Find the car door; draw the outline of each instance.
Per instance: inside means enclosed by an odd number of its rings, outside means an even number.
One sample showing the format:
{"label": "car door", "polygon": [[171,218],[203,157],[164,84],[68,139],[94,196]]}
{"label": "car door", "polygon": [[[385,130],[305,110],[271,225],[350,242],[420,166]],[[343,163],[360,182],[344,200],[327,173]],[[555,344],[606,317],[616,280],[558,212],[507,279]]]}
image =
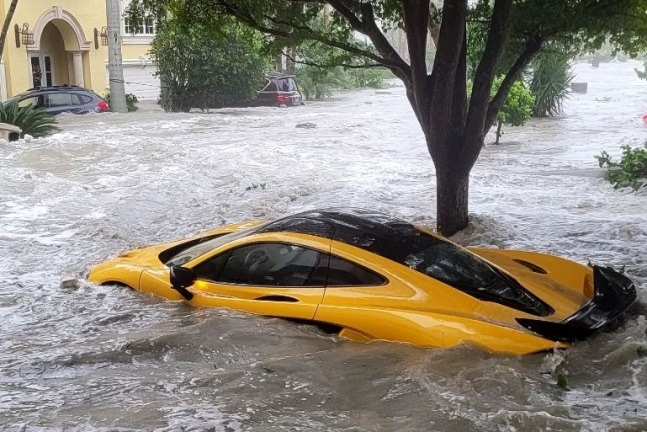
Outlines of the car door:
{"label": "car door", "polygon": [[317,308],[324,296],[325,277],[327,266],[327,254],[314,249],[295,244],[274,242],[260,242],[240,246],[223,252],[199,264],[193,269],[198,279],[191,289],[194,294],[191,305],[202,307],[224,307],[258,314],[289,318],[309,320],[314,318]]}
{"label": "car door", "polygon": [[[336,254],[334,247],[330,259],[325,295],[316,313],[315,320],[335,325],[341,328],[340,336],[354,340],[363,341],[378,339],[398,340],[398,335],[407,328],[393,325],[394,322],[404,322],[396,317],[401,311],[413,306],[412,300],[422,297],[411,287],[391,281],[377,271],[351,259]],[[382,258],[376,257],[375,267],[381,268]]]}

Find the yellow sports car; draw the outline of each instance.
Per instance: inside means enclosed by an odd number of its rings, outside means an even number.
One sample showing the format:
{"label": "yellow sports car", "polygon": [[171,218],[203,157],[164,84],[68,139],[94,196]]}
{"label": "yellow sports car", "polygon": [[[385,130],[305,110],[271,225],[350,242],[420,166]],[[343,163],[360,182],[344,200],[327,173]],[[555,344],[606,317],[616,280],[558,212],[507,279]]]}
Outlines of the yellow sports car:
{"label": "yellow sports car", "polygon": [[343,338],[359,341],[383,340],[403,342],[425,347],[450,347],[465,343],[474,344],[494,352],[524,354],[568,346],[568,342],[583,338],[623,314],[636,298],[635,286],[628,278],[609,268],[586,266],[563,258],[535,252],[461,247],[429,231],[398,219],[370,211],[329,209],[302,213],[269,222],[255,221],[221,227],[192,238],[130,251],[91,269],[87,280],[97,283],[122,285],[198,307],[224,307],[256,314],[310,321],[336,329]]}

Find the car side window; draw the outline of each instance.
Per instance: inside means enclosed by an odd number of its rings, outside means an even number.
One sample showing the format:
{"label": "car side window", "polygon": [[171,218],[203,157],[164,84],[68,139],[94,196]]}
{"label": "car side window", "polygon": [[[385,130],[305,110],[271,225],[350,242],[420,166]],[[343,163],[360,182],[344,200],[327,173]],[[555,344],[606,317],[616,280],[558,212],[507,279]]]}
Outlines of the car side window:
{"label": "car side window", "polygon": [[265,88],[261,91],[272,92],[273,92],[277,91],[277,87],[276,83],[272,80],[267,80]]}
{"label": "car side window", "polygon": [[43,97],[41,96],[32,96],[34,97],[29,97],[22,100],[18,102],[18,106],[23,107],[25,107],[31,105],[34,107],[42,107],[43,103]]}
{"label": "car side window", "polygon": [[74,94],[68,93],[57,92],[55,93],[51,93],[47,95],[48,103],[48,107],[61,107],[65,106],[74,105],[73,98]]}
{"label": "car side window", "polygon": [[78,95],[81,99],[82,103],[88,103],[92,102],[93,98],[87,95]]}
{"label": "car side window", "polygon": [[258,243],[237,248],[228,253],[225,261],[222,265],[222,270],[218,270],[218,263],[209,264],[210,268],[219,271],[217,282],[260,286],[289,286],[293,287],[306,286],[313,286],[307,282],[321,261],[322,254],[315,250],[291,244],[275,243]]}
{"label": "car side window", "polygon": [[72,103],[75,105],[83,105],[83,102],[79,94],[73,94],[71,95],[72,99]]}
{"label": "car side window", "polygon": [[327,286],[349,286],[382,285],[388,282],[383,277],[367,269],[343,259],[335,256],[331,256],[330,261],[327,279]]}
{"label": "car side window", "polygon": [[193,269],[196,276],[199,279],[217,282],[218,278],[221,273],[231,254],[229,251],[214,257],[201,263]]}

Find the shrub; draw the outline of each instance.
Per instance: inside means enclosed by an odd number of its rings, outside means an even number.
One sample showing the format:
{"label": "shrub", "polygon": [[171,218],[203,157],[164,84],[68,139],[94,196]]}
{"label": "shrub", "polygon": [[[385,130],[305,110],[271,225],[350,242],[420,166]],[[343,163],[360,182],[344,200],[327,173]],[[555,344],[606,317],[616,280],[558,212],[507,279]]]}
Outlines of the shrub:
{"label": "shrub", "polygon": [[[130,93],[126,93],[125,95],[127,107],[128,112],[133,112],[138,110],[138,99],[134,94]],[[111,101],[110,100],[110,94],[109,90],[106,90],[102,96],[105,101],[110,105]]]}
{"label": "shrub", "polygon": [[254,99],[269,64],[261,52],[261,40],[259,34],[249,30],[245,30],[231,22],[219,22],[217,26],[198,23],[184,24],[174,16],[159,25],[157,35],[152,44],[151,53],[155,56],[162,85],[162,107],[167,111],[189,111],[192,107],[204,109],[232,106]]}
{"label": "shrub", "polygon": [[21,137],[28,135],[38,138],[50,135],[61,130],[56,126],[57,122],[55,117],[45,112],[44,108],[37,108],[32,105],[20,106],[16,103],[0,104],[0,122],[14,125],[22,129]]}
{"label": "shrub", "polygon": [[601,155],[594,157],[598,160],[599,166],[608,168],[608,180],[613,183],[615,188],[626,187],[631,187],[635,190],[647,185],[647,143],[642,147],[633,148],[627,145],[622,146],[622,156],[619,162],[614,161],[606,151],[602,151]]}
{"label": "shrub", "polygon": [[[497,116],[496,123],[497,127],[495,144],[499,143],[503,125],[517,126],[521,126],[530,118],[534,101],[534,97],[522,81],[518,80],[513,84],[503,105]],[[494,97],[500,86],[505,76],[501,75],[494,79],[491,91],[491,97]],[[467,84],[467,93],[471,95],[473,84],[471,79]]]}
{"label": "shrub", "polygon": [[[503,106],[497,116],[497,127],[495,144],[498,144],[501,134],[502,125],[519,126],[525,124],[532,114],[532,110],[535,99],[530,90],[525,86],[523,82],[519,80],[514,83],[507,97]],[[492,95],[494,95],[500,86],[504,76],[500,76],[496,78],[492,87]]]}
{"label": "shrub", "polygon": [[563,100],[567,98],[574,75],[570,68],[569,55],[564,49],[555,48],[544,52],[537,59],[534,64],[534,69],[530,89],[535,99],[534,105],[532,111],[532,115],[536,117],[543,117],[556,116],[561,114],[563,110]]}

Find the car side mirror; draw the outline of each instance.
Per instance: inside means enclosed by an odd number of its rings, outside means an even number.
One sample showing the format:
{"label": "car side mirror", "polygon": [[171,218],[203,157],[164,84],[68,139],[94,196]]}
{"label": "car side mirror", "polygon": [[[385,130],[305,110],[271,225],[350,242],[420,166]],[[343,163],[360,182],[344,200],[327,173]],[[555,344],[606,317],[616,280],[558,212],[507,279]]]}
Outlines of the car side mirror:
{"label": "car side mirror", "polygon": [[179,266],[170,266],[170,281],[173,289],[177,291],[187,300],[191,300],[194,295],[189,291],[186,288],[194,284],[197,279],[197,277],[194,272],[190,269],[185,267]]}

